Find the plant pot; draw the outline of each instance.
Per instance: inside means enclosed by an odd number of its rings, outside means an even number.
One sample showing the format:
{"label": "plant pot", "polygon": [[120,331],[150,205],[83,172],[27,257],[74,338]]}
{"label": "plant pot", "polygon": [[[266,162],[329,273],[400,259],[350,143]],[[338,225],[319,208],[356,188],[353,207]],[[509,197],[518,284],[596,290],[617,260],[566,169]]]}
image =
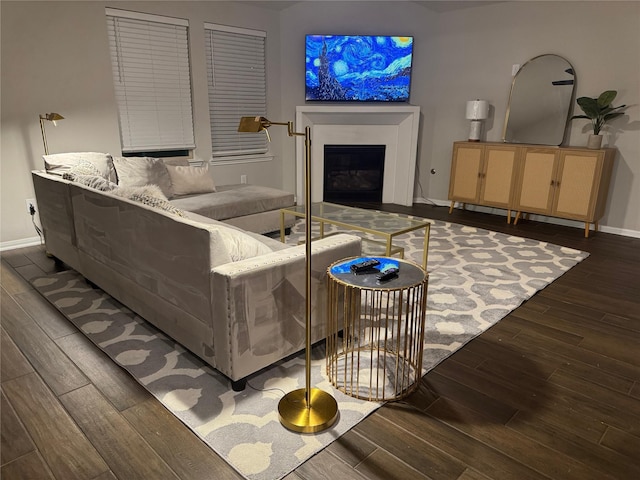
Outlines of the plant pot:
{"label": "plant pot", "polygon": [[588,137],[587,148],[592,149],[600,149],[602,144],[602,135],[598,134],[599,135],[591,134]]}

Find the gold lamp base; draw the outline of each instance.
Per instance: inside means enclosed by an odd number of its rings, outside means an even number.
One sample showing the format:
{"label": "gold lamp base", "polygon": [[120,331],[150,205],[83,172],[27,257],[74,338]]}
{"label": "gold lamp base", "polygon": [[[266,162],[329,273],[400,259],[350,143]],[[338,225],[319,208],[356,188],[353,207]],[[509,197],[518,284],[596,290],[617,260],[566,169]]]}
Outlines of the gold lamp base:
{"label": "gold lamp base", "polygon": [[334,424],[338,416],[338,408],[336,400],[328,393],[320,389],[312,388],[309,393],[310,405],[306,405],[306,389],[303,388],[289,392],[281,399],[278,405],[279,418],[282,425],[290,430],[301,433],[314,433],[325,430]]}

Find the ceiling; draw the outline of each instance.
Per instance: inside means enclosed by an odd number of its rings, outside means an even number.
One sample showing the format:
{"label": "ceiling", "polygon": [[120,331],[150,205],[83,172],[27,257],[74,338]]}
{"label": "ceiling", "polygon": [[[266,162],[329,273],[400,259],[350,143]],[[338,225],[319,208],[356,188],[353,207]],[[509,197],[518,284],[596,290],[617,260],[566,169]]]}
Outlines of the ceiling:
{"label": "ceiling", "polygon": [[[439,13],[467,8],[482,5],[497,3],[502,3],[499,1],[493,0],[468,0],[464,1],[452,0],[395,0],[396,2],[401,1],[409,1],[412,3],[418,4],[428,9]],[[254,6],[276,10],[283,10],[303,1],[335,1],[333,0],[246,0],[239,0],[239,2],[248,4]],[[372,3],[379,1],[392,1],[390,0],[345,0],[348,1],[365,1]]]}

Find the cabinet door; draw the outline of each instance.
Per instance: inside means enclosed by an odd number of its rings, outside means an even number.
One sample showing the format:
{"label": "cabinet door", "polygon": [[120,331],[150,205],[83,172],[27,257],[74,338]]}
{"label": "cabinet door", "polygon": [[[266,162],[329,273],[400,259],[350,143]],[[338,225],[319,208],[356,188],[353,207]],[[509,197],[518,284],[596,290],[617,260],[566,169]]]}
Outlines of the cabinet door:
{"label": "cabinet door", "polygon": [[483,165],[480,199],[479,202],[484,205],[488,205],[510,209],[516,168],[516,159],[517,147],[494,147],[488,146],[485,150],[485,159]]}
{"label": "cabinet door", "polygon": [[600,154],[596,152],[562,152],[560,156],[559,168],[557,176],[557,190],[553,214],[561,217],[593,222],[593,213],[597,188],[597,181],[601,167]]}
{"label": "cabinet door", "polygon": [[550,214],[552,210],[555,188],[555,177],[557,166],[556,150],[534,149],[527,149],[523,157],[522,170],[519,179],[518,191],[515,210],[536,213]]}
{"label": "cabinet door", "polygon": [[477,203],[479,196],[481,164],[483,149],[482,145],[459,145],[455,144],[453,153],[449,191],[449,199],[452,200],[467,203]]}

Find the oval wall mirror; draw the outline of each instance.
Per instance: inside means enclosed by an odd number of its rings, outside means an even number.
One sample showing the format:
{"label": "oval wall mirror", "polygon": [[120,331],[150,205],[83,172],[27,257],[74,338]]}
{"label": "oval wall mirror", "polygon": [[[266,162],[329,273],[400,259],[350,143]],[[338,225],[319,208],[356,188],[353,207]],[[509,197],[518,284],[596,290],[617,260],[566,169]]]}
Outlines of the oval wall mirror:
{"label": "oval wall mirror", "polygon": [[505,121],[503,136],[503,142],[560,146],[563,142],[572,103],[576,78],[572,65],[565,58],[552,54],[545,54],[533,58],[524,64],[513,78]]}

